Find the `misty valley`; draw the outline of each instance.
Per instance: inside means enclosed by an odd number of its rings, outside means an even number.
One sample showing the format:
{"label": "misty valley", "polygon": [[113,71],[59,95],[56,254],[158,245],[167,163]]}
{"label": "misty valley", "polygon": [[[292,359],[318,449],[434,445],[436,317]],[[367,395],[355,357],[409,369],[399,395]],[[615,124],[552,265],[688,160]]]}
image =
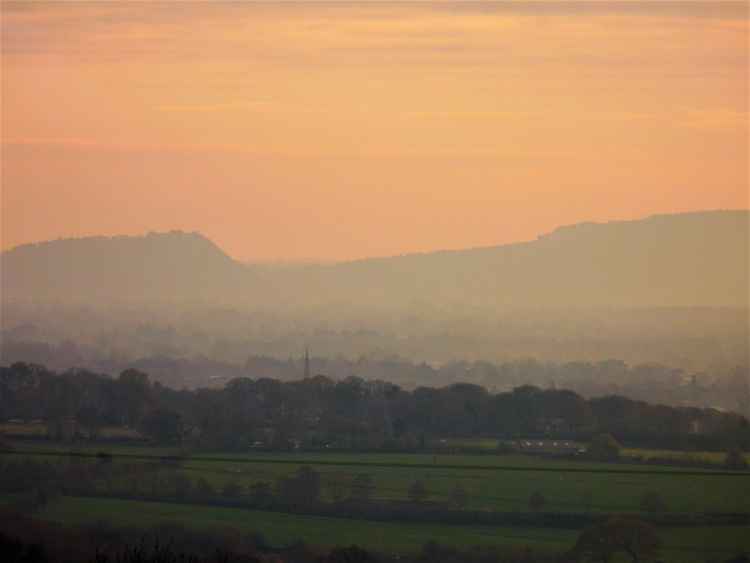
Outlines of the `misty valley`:
{"label": "misty valley", "polygon": [[[1,256],[4,287],[0,387],[2,543],[20,561],[296,561],[302,562],[431,561],[460,562],[521,561],[744,561],[750,515],[748,340],[747,309],[732,279],[748,279],[740,264],[705,256],[747,231],[748,213],[716,213],[651,218],[636,223],[573,226],[524,245],[329,265],[246,265],[233,261],[201,235],[177,232],[136,237],[73,239],[20,247]],[[660,243],[632,256],[638,238],[655,229]],[[619,270],[591,260],[604,239],[609,263],[629,264]],[[659,271],[653,263],[669,258],[671,265]]]}
{"label": "misty valley", "polygon": [[0,0],[0,563],[750,563],[750,4],[745,0]]}

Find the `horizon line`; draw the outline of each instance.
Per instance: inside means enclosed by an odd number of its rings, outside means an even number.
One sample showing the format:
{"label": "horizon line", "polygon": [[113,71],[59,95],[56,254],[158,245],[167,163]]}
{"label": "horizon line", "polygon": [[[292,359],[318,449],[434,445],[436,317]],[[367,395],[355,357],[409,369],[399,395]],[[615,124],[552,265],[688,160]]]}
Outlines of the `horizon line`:
{"label": "horizon line", "polygon": [[219,244],[209,236],[199,230],[174,229],[150,230],[136,234],[97,234],[77,236],[61,236],[55,239],[45,239],[22,243],[4,249],[0,243],[0,256],[29,247],[42,246],[55,243],[99,239],[142,239],[152,236],[183,235],[200,237],[214,246],[220,252],[233,261],[244,266],[287,267],[328,266],[378,260],[385,260],[403,257],[488,250],[500,247],[527,244],[540,240],[559,231],[580,226],[603,225],[640,222],[664,217],[727,213],[750,213],[750,205],[746,208],[717,208],[653,213],[632,218],[604,220],[585,220],[572,223],[560,223],[548,230],[538,233],[534,238],[472,246],[408,251],[396,254],[387,254],[335,259],[315,258],[316,257],[300,258],[239,259],[231,255]]}

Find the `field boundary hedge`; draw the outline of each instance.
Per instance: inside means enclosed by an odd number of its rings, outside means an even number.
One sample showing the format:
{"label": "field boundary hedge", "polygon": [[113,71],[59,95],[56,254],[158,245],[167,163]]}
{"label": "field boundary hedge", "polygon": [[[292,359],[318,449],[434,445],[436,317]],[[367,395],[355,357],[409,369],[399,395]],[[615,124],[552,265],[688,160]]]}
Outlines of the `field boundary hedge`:
{"label": "field boundary hedge", "polygon": [[289,459],[278,459],[271,457],[236,457],[153,455],[126,453],[63,451],[39,450],[0,450],[0,454],[7,455],[44,456],[48,457],[98,459],[126,459],[167,463],[201,462],[267,464],[322,466],[382,467],[417,469],[441,469],[464,470],[567,473],[577,473],[684,476],[729,477],[750,477],[750,471],[722,470],[666,469],[655,470],[635,468],[600,468],[563,466],[559,467],[473,464],[426,463],[390,462],[346,460],[329,460],[309,458]]}

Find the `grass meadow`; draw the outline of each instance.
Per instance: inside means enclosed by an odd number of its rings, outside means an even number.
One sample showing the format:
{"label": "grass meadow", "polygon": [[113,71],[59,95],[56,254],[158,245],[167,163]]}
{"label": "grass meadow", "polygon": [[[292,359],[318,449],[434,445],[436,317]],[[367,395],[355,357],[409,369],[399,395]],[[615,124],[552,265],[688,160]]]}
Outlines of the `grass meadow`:
{"label": "grass meadow", "polygon": [[[105,521],[112,525],[147,528],[164,524],[177,523],[189,528],[206,530],[229,529],[250,533],[260,533],[274,546],[288,545],[300,540],[313,545],[326,546],[357,544],[370,549],[395,552],[416,551],[429,541],[437,540],[442,544],[460,547],[479,546],[495,546],[507,548],[530,548],[536,552],[559,553],[570,548],[578,536],[578,531],[534,528],[448,525],[427,523],[390,523],[288,514],[221,507],[106,499],[63,497],[46,506],[38,516],[46,520],[79,525]],[[664,543],[662,559],[666,563],[686,563],[724,560],[742,550],[750,550],[750,528],[738,526],[720,527],[660,528],[659,533]]]}
{"label": "grass meadow", "polygon": [[[328,500],[336,489],[346,491],[354,475],[368,473],[375,482],[374,498],[386,501],[407,499],[409,486],[418,478],[426,484],[430,502],[444,502],[457,484],[467,492],[467,509],[526,512],[530,495],[538,490],[546,498],[545,512],[638,513],[642,495],[650,490],[659,493],[670,513],[750,513],[750,472],[731,474],[721,471],[623,463],[613,464],[548,459],[517,455],[447,455],[371,453],[203,453],[191,455],[174,449],[143,446],[83,445],[74,447],[31,442],[17,444],[13,458],[27,456],[56,463],[99,463],[94,454],[103,451],[112,454],[112,463],[150,462],[159,464],[164,456],[184,455],[179,465],[169,465],[196,482],[203,478],[218,491],[229,482],[248,488],[256,482],[274,482],[293,473],[303,465],[310,465],[320,473],[323,497]],[[245,532],[258,532],[274,545],[286,545],[301,540],[321,547],[354,543],[378,550],[415,551],[431,540],[458,547],[483,546],[528,547],[537,552],[561,552],[573,546],[579,530],[401,522],[374,522],[204,505],[63,496],[52,501],[38,512],[40,518],[68,524],[92,524],[102,520],[117,526],[149,527],[173,522],[200,529],[230,528]],[[742,550],[750,551],[750,527],[745,526],[695,527],[659,527],[659,533],[665,543],[662,560],[668,563],[722,561]]]}

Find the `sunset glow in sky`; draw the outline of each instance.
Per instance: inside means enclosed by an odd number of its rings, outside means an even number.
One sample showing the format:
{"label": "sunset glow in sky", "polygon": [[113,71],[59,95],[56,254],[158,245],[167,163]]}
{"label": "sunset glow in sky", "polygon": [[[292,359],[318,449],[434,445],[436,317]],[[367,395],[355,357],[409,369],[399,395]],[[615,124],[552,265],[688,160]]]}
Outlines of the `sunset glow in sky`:
{"label": "sunset glow in sky", "polygon": [[242,260],[340,259],[496,244],[533,238],[562,224],[692,210],[748,207],[748,3],[666,3],[661,2],[513,3],[228,3],[220,2],[170,2],[2,2],[2,246],[69,236],[130,234],[177,229],[203,232],[231,255]]}

